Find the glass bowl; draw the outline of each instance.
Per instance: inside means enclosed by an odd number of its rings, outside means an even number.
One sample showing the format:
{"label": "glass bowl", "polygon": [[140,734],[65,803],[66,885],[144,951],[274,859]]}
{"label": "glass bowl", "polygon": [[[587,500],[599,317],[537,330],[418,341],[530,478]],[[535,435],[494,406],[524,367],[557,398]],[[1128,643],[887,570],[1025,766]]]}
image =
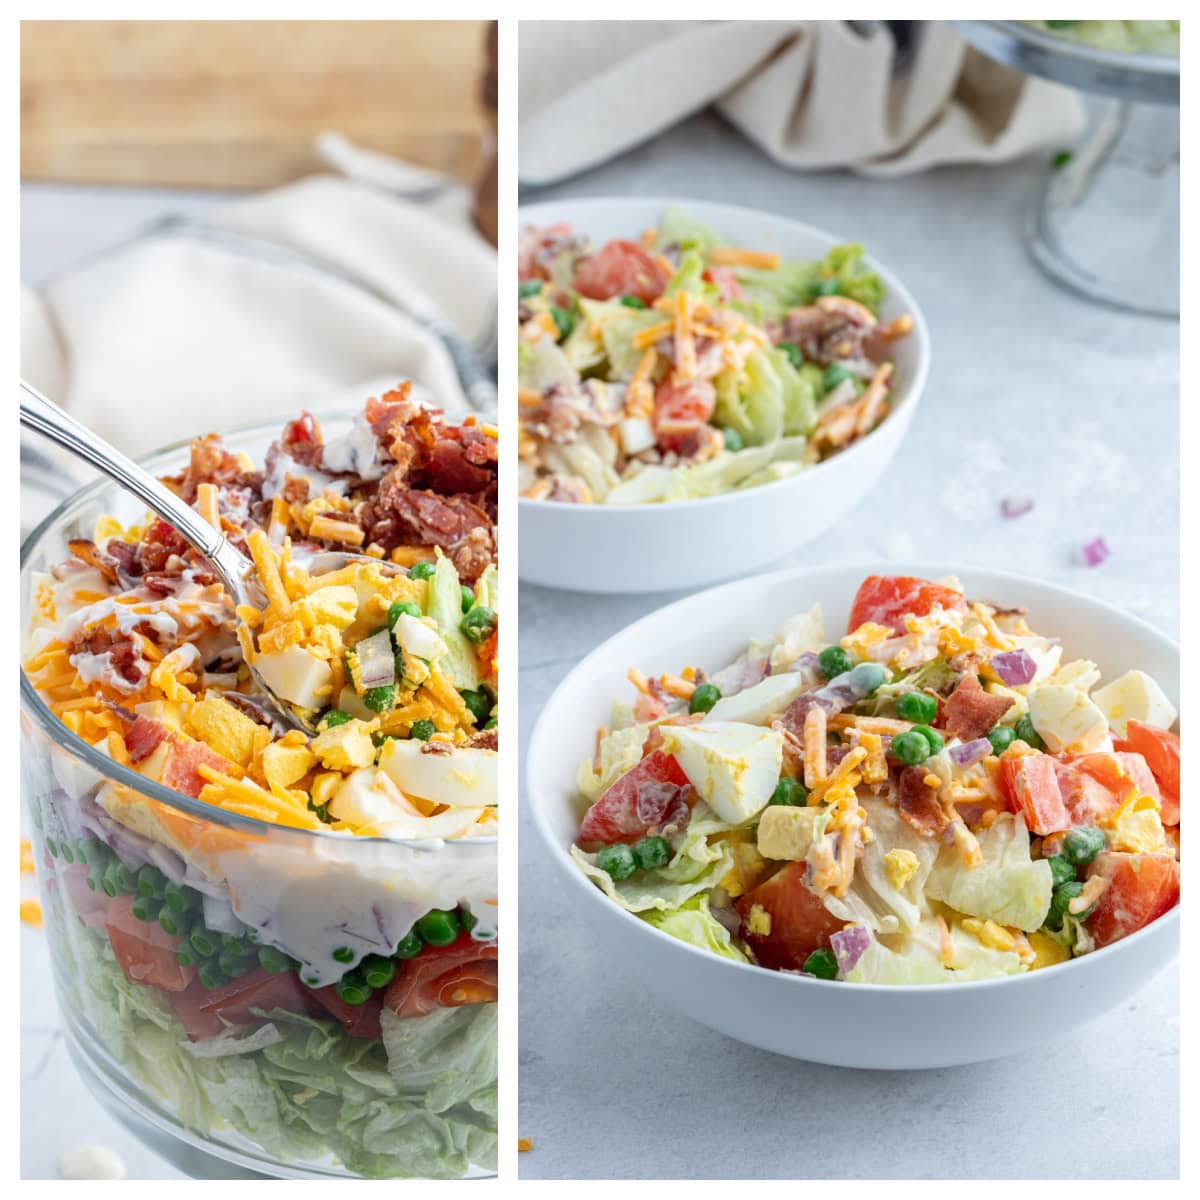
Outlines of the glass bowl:
{"label": "glass bowl", "polygon": [[[289,974],[248,973],[243,1032],[255,1038],[232,1053],[211,1053],[219,1038],[191,1043],[180,1020],[207,999],[198,978],[184,984],[137,935],[160,941],[160,925],[130,919],[132,877],[147,867],[147,889],[165,879],[194,889],[204,900],[182,919],[211,936],[275,946],[307,965],[327,955],[330,940],[389,955],[416,919],[431,908],[452,908],[467,896],[496,897],[496,839],[404,841],[292,829],[233,814],[170,790],[121,765],[76,735],[53,712],[21,671],[22,789],[33,821],[32,838],[53,974],[69,1049],[88,1086],[116,1117],[181,1170],[202,1177],[473,1177],[494,1174],[496,1147],[496,1004],[479,1004],[386,1022],[382,1036],[352,1036]],[[103,479],[78,491],[27,538],[21,556],[22,630],[28,629],[35,575],[68,557],[68,540],[91,537],[98,517],[109,513],[128,525],[143,516],[138,503]],[[281,427],[273,423],[227,434],[226,445],[259,461]],[[187,459],[186,441],[143,460],[157,474],[176,471]],[[321,421],[328,434],[343,432],[351,420],[343,415]],[[481,914],[474,935],[494,934],[495,920]],[[109,878],[124,869],[125,887]]]}

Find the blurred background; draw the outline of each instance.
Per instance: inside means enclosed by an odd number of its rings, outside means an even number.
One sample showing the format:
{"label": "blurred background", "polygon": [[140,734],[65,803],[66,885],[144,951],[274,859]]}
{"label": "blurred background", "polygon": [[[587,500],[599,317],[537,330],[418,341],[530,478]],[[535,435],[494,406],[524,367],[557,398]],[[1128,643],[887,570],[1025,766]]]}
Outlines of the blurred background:
{"label": "blurred background", "polygon": [[[38,21],[21,27],[21,203],[22,375],[122,449],[137,455],[194,435],[298,413],[360,407],[368,396],[411,376],[427,399],[451,411],[494,409],[496,32],[491,22]],[[21,1174],[25,1178],[58,1178],[63,1154],[90,1142],[106,1153],[80,1156],[95,1172],[122,1170],[134,1178],[183,1178],[117,1122],[90,1094],[66,1057],[36,904],[32,856],[22,852]],[[22,523],[24,533],[83,480],[82,468],[22,433]]]}

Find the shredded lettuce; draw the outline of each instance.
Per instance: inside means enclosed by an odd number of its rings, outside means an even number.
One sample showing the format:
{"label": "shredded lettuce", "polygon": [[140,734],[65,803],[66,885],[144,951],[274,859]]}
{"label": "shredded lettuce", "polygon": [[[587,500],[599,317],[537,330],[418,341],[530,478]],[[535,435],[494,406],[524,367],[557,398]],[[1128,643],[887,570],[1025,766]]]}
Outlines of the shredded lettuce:
{"label": "shredded lettuce", "polygon": [[978,838],[983,862],[968,870],[952,846],[943,848],[925,885],[926,894],[932,899],[941,901],[961,913],[1032,932],[1042,926],[1049,908],[1053,886],[1050,863],[1031,859],[1029,834],[1022,816],[1004,813]]}
{"label": "shredded lettuce", "polygon": [[[644,871],[626,880],[616,881],[596,864],[596,856],[582,851],[576,845],[571,848],[571,855],[585,875],[599,885],[609,898],[628,911],[639,914],[651,910],[669,911],[680,907],[694,896],[707,891],[718,884],[732,866],[732,854],[724,845],[717,847],[719,855],[690,879],[678,882],[665,878],[661,871]],[[672,860],[671,867],[678,861],[681,867],[685,866],[680,851]]]}
{"label": "shredded lettuce", "polygon": [[642,749],[649,732],[649,725],[640,724],[614,730],[600,741],[598,749],[598,771],[591,757],[583,761],[577,773],[577,786],[584,797],[593,802],[618,778],[638,764],[642,757]]}
{"label": "shredded lettuce", "polygon": [[927,915],[911,933],[882,938],[875,937],[852,970],[843,977],[850,982],[881,984],[937,984],[988,979],[1022,973],[1027,969],[1015,952],[998,950],[986,946],[952,918],[948,923],[952,952],[948,963],[942,960],[942,931],[935,916]]}
{"label": "shredded lettuce", "polygon": [[266,1023],[251,1033],[234,1028],[214,1040],[220,1053],[205,1052],[213,1043],[191,1044],[166,999],[153,988],[128,982],[104,937],[82,927],[59,942],[72,968],[68,1005],[93,1025],[107,1049],[138,1082],[160,1096],[185,1125],[205,1135],[230,1127],[280,1158],[322,1161],[332,1155],[351,1171],[367,1177],[460,1178],[472,1164],[491,1169],[496,1158],[495,1017],[493,1005],[470,1006],[403,1021],[384,1011],[385,1039],[350,1038],[336,1022],[275,1009],[259,1014]]}
{"label": "shredded lettuce", "polygon": [[550,338],[544,336],[531,343],[522,343],[518,355],[519,387],[539,393],[556,384],[570,387],[576,386],[579,381],[579,373],[571,364],[560,346]]}
{"label": "shredded lettuce", "polygon": [[435,620],[439,633],[449,649],[442,664],[450,670],[456,688],[474,690],[479,687],[480,679],[478,659],[472,644],[461,631],[462,613],[462,593],[458,574],[451,560],[438,549],[436,553],[435,572],[428,585],[426,612]]}
{"label": "shredded lettuce", "polygon": [[678,207],[672,207],[665,212],[658,231],[658,242],[663,248],[676,244],[682,251],[695,250],[707,257],[720,242],[716,234],[709,226],[702,223]]}
{"label": "shredded lettuce", "polygon": [[711,953],[740,962],[749,962],[748,958],[733,942],[729,932],[711,913],[707,896],[697,895],[678,908],[667,912],[651,911],[639,914],[644,921],[680,940]]}

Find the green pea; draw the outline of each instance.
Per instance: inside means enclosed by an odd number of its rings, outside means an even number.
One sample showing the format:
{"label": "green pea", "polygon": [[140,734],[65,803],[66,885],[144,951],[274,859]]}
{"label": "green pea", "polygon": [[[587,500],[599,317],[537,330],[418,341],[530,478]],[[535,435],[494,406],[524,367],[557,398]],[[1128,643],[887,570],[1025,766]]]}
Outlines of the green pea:
{"label": "green pea", "polygon": [[551,306],[549,311],[558,332],[558,340],[563,340],[570,334],[575,324],[575,317],[570,311],[558,306]]}
{"label": "green pea", "polygon": [[422,580],[428,580],[432,578],[436,569],[434,564],[427,561],[415,563],[410,569],[409,567],[409,577],[413,579]]}
{"label": "green pea", "polygon": [[137,871],[136,882],[137,892],[139,896],[162,899],[167,881],[160,871],[148,864]]}
{"label": "green pea", "polygon": [[923,692],[914,691],[902,694],[896,701],[897,714],[901,719],[917,723],[927,724],[935,719],[937,715],[938,705],[936,698]]}
{"label": "green pea", "polygon": [[217,952],[217,943],[213,936],[201,927],[192,931],[188,939],[190,944],[197,954],[204,958],[208,958]]}
{"label": "green pea", "polygon": [[423,616],[421,607],[410,601],[396,601],[389,606],[387,616],[387,624],[389,629],[393,628],[401,615],[407,615],[419,619]]}
{"label": "green pea", "polygon": [[105,844],[98,839],[93,838],[81,840],[75,847],[75,854],[78,861],[103,869],[107,867],[110,857],[110,852]]}
{"label": "green pea", "polygon": [[472,932],[478,923],[477,919],[473,913],[468,909],[464,909],[460,907],[459,913],[462,926],[468,933]]}
{"label": "green pea", "polygon": [[1069,150],[1061,150],[1055,154],[1052,160],[1052,165],[1054,169],[1060,169],[1068,164],[1073,160],[1074,156],[1073,152]]}
{"label": "green pea", "polygon": [[392,980],[396,971],[396,963],[391,959],[376,955],[372,955],[363,960],[360,968],[365,982],[373,989],[385,988]]}
{"label": "green pea", "polygon": [[396,693],[396,688],[394,683],[368,689],[363,694],[362,699],[365,706],[375,712],[385,712],[390,710],[394,705]]}
{"label": "green pea", "polygon": [[75,863],[75,853],[68,839],[63,839],[61,843],[61,851],[63,859],[69,864]]}
{"label": "green pea", "polygon": [[1057,888],[1063,884],[1076,881],[1076,866],[1062,855],[1054,855],[1047,859],[1051,869],[1053,887]]}
{"label": "green pea", "polygon": [[527,299],[540,294],[543,286],[543,281],[536,279],[529,279],[520,282],[518,288],[518,294],[520,299]]}
{"label": "green pea", "polygon": [[1014,727],[1015,737],[1035,749],[1044,749],[1044,742],[1037,732],[1029,715],[1025,714],[1019,718]]}
{"label": "green pea", "polygon": [[1097,855],[1106,845],[1106,838],[1101,830],[1090,827],[1077,827],[1067,832],[1062,842],[1062,854],[1068,861],[1077,866],[1089,865]]}
{"label": "green pea", "polygon": [[58,848],[53,838],[49,836],[46,836],[45,841],[45,845],[52,858],[57,858],[59,854]]}
{"label": "green pea", "polygon": [[782,342],[777,344],[777,349],[784,352],[792,367],[798,370],[804,363],[804,358],[799,346],[791,342]]}
{"label": "green pea", "polygon": [[637,863],[631,848],[622,842],[602,847],[597,854],[596,865],[610,875],[614,880],[619,881],[629,878],[637,868]]}
{"label": "green pea", "polygon": [[891,740],[891,754],[905,765],[914,766],[924,761],[930,754],[929,742],[919,733],[915,729],[895,735]]}
{"label": "green pea", "polygon": [[850,673],[850,680],[854,687],[861,690],[866,696],[872,694],[888,680],[888,671],[882,664],[873,662],[863,662],[855,665]]}
{"label": "green pea", "polygon": [[345,1003],[356,1007],[365,1003],[370,997],[372,990],[363,978],[355,972],[351,972],[335,984],[335,990],[338,995]]}
{"label": "green pea", "polygon": [[991,744],[993,751],[997,756],[1001,755],[1016,739],[1015,731],[1011,728],[998,725],[986,735]]}
{"label": "green pea", "polygon": [[410,737],[417,740],[426,741],[430,740],[436,731],[436,727],[432,721],[427,719],[420,719],[413,722],[410,728]]}
{"label": "green pea", "polygon": [[647,306],[644,300],[637,296],[627,294],[620,297],[620,303],[624,306],[633,309],[644,310]]}
{"label": "green pea", "polygon": [[205,962],[199,967],[198,977],[203,987],[209,990],[214,990],[223,986],[229,982],[228,977],[222,972],[217,964],[213,962]]}
{"label": "green pea", "polygon": [[643,839],[633,846],[632,854],[638,867],[644,870],[649,870],[664,866],[670,861],[671,851],[669,843],[663,838],[659,836],[651,836]]}
{"label": "green pea", "polygon": [[485,605],[478,605],[465,615],[460,625],[461,632],[474,644],[481,644],[490,638],[496,627],[498,618],[494,610]]}
{"label": "green pea", "polygon": [[192,908],[199,899],[198,894],[191,889],[176,884],[168,881],[163,888],[163,899],[166,906],[177,913],[183,913]]}
{"label": "green pea", "polygon": [[85,881],[88,888],[94,892],[98,890],[99,886],[94,875],[89,875]]}
{"label": "green pea", "polygon": [[856,380],[855,373],[840,363],[832,363],[826,369],[823,376],[823,385],[826,391],[831,391],[841,383],[847,380]]}
{"label": "green pea", "polygon": [[465,584],[460,584],[462,613],[466,614],[474,604],[476,599],[474,590],[469,586]]}
{"label": "green pea", "polygon": [[217,956],[217,965],[222,972],[230,977],[234,977],[239,973],[237,968],[240,962],[240,956],[223,949]]}
{"label": "green pea", "polygon": [[[1068,911],[1069,903],[1082,893],[1083,885],[1075,881],[1068,881],[1055,888],[1053,892],[1049,909],[1045,922],[1046,927],[1057,932],[1062,928],[1063,920]],[[1090,913],[1090,909],[1078,915],[1080,919],[1085,919]]]}
{"label": "green pea", "polygon": [[423,943],[414,928],[398,943],[395,954],[396,958],[407,960],[415,957],[420,954],[423,948]]}
{"label": "green pea", "polygon": [[132,914],[141,921],[156,921],[160,905],[156,898],[140,895],[134,898],[132,905]]}
{"label": "green pea", "polygon": [[193,950],[185,943],[176,950],[176,959],[179,964],[184,967],[193,966],[197,963],[198,959]]}
{"label": "green pea", "polygon": [[734,452],[741,451],[744,447],[744,440],[741,434],[735,429],[731,427],[727,427],[723,431],[724,446],[727,451]]}
{"label": "green pea", "polygon": [[832,645],[823,649],[818,656],[818,667],[826,679],[831,679],[839,675],[849,672],[854,666],[853,660],[845,649],[837,645]]}
{"label": "green pea", "polygon": [[689,713],[693,714],[710,712],[721,697],[720,689],[715,685],[710,683],[703,683],[696,687],[689,700]]}
{"label": "green pea", "polygon": [[158,922],[161,928],[168,934],[172,936],[181,936],[184,932],[184,921],[182,915],[176,912],[164,904],[160,909],[158,915]]}
{"label": "green pea", "polygon": [[121,864],[114,858],[104,870],[101,880],[101,889],[110,897],[116,897],[122,893],[119,881],[118,869]]}
{"label": "green pea", "polygon": [[355,953],[353,949],[349,947],[343,946],[334,949],[332,952],[332,957],[334,961],[342,964],[347,964],[353,962],[355,957]]}
{"label": "green pea", "polygon": [[136,874],[132,872],[122,863],[117,861],[114,875],[121,894],[126,895],[135,894],[137,890]]}
{"label": "green pea", "polygon": [[840,285],[837,278],[826,278],[817,281],[811,285],[809,289],[810,297],[814,299],[818,297],[834,295],[838,293]]}
{"label": "green pea", "polygon": [[474,717],[477,725],[481,725],[487,720],[492,708],[492,699],[490,695],[482,690],[478,691],[464,689],[459,692],[466,706]]}
{"label": "green pea", "polygon": [[807,804],[808,792],[802,783],[796,779],[789,776],[781,776],[768,801],[768,805],[802,807]]}
{"label": "green pea", "polygon": [[940,733],[925,724],[920,724],[913,727],[912,732],[921,734],[930,746],[930,754],[938,754],[944,749],[945,743],[944,739]]}
{"label": "green pea", "polygon": [[264,970],[271,974],[282,974],[292,969],[294,965],[293,960],[287,955],[270,946],[263,946],[258,949],[257,956],[259,964]]}
{"label": "green pea", "polygon": [[832,950],[825,948],[818,948],[809,954],[803,965],[803,971],[823,980],[833,980],[837,978],[838,966],[836,957]]}
{"label": "green pea", "polygon": [[416,923],[415,928],[422,941],[430,945],[440,947],[452,944],[457,938],[460,931],[460,924],[457,914],[452,910],[442,910],[434,909],[422,916]]}

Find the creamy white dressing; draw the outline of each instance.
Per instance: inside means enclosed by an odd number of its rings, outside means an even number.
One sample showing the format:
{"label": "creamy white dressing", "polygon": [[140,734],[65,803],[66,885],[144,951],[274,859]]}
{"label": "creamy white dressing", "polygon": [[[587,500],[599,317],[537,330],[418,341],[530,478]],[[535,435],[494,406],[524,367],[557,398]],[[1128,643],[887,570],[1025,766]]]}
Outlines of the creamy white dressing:
{"label": "creamy white dressing", "polygon": [[315,468],[306,466],[298,462],[285,452],[281,451],[274,458],[269,469],[264,477],[262,492],[264,499],[271,500],[282,490],[288,478],[303,479],[310,485],[310,496],[317,496],[326,492],[340,496],[346,493],[346,482],[335,478]]}
{"label": "creamy white dressing", "polygon": [[322,462],[330,471],[355,474],[366,480],[375,480],[382,477],[384,469],[378,460],[378,442],[365,416],[358,415],[348,431],[323,445]]}

